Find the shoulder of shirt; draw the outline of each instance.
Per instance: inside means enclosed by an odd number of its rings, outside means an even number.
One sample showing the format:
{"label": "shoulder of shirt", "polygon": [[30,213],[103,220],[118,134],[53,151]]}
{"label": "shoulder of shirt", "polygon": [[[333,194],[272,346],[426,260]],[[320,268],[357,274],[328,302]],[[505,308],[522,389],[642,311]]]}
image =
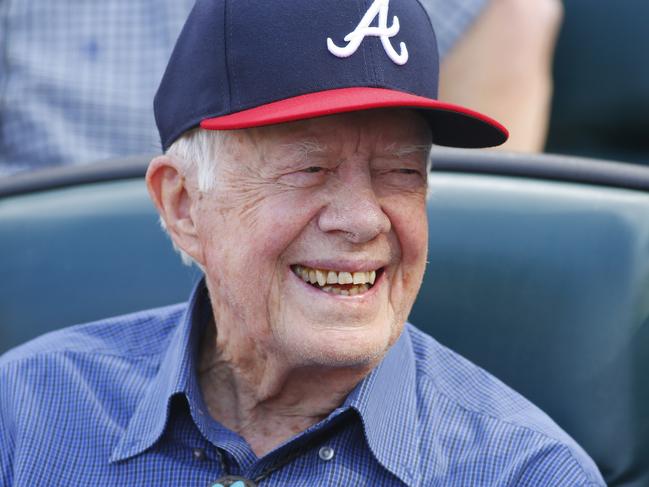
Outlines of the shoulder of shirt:
{"label": "shoulder of shirt", "polygon": [[8,351],[0,357],[0,368],[36,357],[45,357],[63,353],[79,353],[100,355],[123,356],[131,358],[161,354],[165,348],[171,332],[176,326],[188,304],[184,303],[164,307],[151,309],[68,327],[45,334]]}
{"label": "shoulder of shirt", "polygon": [[408,323],[407,327],[413,348],[417,374],[417,387],[420,392],[424,383],[429,391],[431,387],[437,395],[443,398],[447,405],[467,415],[480,417],[487,421],[498,423],[499,430],[524,431],[537,437],[549,447],[568,455],[579,464],[588,480],[585,485],[600,485],[597,467],[585,451],[545,413],[521,395],[485,370],[441,344],[427,334]]}

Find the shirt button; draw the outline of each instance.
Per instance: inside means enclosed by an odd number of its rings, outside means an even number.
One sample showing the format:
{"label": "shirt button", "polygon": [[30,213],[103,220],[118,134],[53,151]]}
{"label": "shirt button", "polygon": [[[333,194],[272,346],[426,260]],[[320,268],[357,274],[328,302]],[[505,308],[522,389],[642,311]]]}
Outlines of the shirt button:
{"label": "shirt button", "polygon": [[319,458],[325,461],[328,461],[332,459],[334,455],[334,449],[328,446],[322,446],[319,451]]}
{"label": "shirt button", "polygon": [[204,450],[200,448],[196,448],[194,449],[193,450],[193,455],[196,460],[202,461],[206,459],[206,454]]}

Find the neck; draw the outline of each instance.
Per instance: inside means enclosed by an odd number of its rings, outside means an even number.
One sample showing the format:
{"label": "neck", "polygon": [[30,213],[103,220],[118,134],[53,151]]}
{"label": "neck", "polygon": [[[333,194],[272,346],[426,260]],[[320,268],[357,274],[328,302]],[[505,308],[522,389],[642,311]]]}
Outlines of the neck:
{"label": "neck", "polygon": [[262,352],[254,345],[245,349],[221,342],[216,336],[215,329],[212,325],[207,333],[202,346],[198,371],[200,385],[206,405],[212,417],[229,429],[236,432],[244,438],[258,457],[263,456],[294,436],[325,418],[329,413],[342,404],[349,393],[369,372],[372,367],[368,365],[360,367],[343,367],[287,366],[282,357],[276,357],[266,351]]}

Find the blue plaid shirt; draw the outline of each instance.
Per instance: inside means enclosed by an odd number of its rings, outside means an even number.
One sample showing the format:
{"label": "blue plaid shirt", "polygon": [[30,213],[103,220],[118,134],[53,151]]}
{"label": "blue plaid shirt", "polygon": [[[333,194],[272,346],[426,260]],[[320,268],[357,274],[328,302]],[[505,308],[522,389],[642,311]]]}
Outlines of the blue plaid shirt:
{"label": "blue plaid shirt", "polygon": [[[113,0],[91,1],[49,0],[0,0],[0,176],[25,170],[54,165],[90,163],[116,157],[152,153],[159,151],[159,141],[152,110],[152,100],[181,27],[195,0]],[[421,0],[436,29],[441,56],[445,54],[478,14],[487,0]]]}
{"label": "blue plaid shirt", "polygon": [[196,354],[204,327],[211,323],[211,310],[206,289],[201,282],[187,304],[156,309],[66,329],[43,336],[0,357],[0,485],[7,486],[209,486],[226,473],[261,479],[260,486],[306,487],[321,486],[598,486],[605,485],[596,467],[582,449],[538,409],[490,375],[409,325],[382,361],[328,417],[262,458],[257,458],[245,440],[210,417],[199,390],[195,368]]}

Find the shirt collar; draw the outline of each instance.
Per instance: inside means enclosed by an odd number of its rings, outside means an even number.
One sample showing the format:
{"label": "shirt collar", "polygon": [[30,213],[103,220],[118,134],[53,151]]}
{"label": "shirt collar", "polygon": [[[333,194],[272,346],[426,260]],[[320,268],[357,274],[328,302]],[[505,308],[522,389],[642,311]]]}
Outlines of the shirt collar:
{"label": "shirt collar", "polygon": [[[381,465],[408,485],[419,484],[419,445],[417,429],[417,416],[416,379],[414,355],[407,327],[377,367],[354,388],[342,408],[351,408],[357,411],[361,418],[365,435],[371,451]],[[125,460],[143,452],[155,444],[164,432],[168,420],[170,400],[176,394],[186,394],[191,402],[201,398],[195,383],[195,358],[198,352],[198,344],[206,325],[211,322],[212,312],[208,293],[203,278],[192,291],[188,305],[180,320],[180,324],[170,336],[168,346],[161,360],[158,371],[138,403],[126,429],[111,454],[110,461],[115,462]]]}
{"label": "shirt collar", "polygon": [[198,344],[206,324],[211,322],[211,309],[208,293],[203,278],[194,287],[185,311],[180,319],[179,326],[170,334],[168,346],[161,359],[158,371],[146,389],[143,396],[139,401],[126,429],[111,454],[110,461],[115,462],[125,460],[141,453],[152,446],[163,434],[167,422],[171,398],[176,394],[187,393],[189,389],[193,389],[195,361],[198,351]]}
{"label": "shirt collar", "polygon": [[406,325],[400,337],[387,353],[381,363],[350,393],[344,405],[355,409],[361,417],[366,439],[373,454],[382,466],[408,485],[420,485],[418,415],[416,388],[416,373],[413,348],[407,328],[411,325]]}

